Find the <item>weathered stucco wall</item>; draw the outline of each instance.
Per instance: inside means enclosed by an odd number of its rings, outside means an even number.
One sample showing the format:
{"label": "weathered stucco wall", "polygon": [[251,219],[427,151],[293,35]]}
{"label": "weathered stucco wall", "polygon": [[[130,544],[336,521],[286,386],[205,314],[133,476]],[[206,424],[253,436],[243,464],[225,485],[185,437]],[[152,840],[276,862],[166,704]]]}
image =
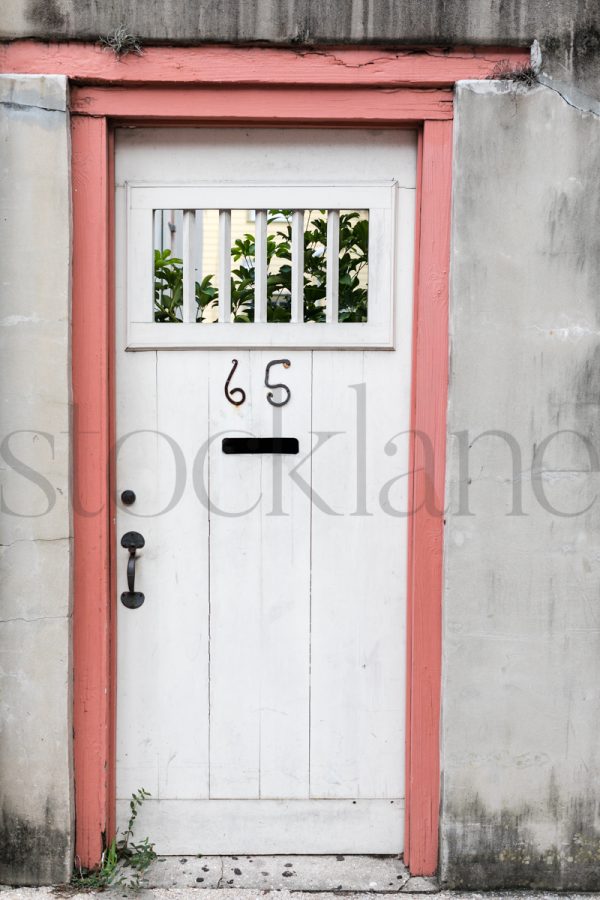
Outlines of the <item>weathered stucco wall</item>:
{"label": "weathered stucco wall", "polygon": [[71,868],[71,800],[70,577],[71,563],[69,415],[69,348],[70,240],[69,144],[66,80],[62,77],[0,76],[0,226],[2,305],[0,317],[0,384],[2,400],[0,459],[2,494],[0,525],[0,883],[44,883],[68,880]]}
{"label": "weathered stucco wall", "polygon": [[145,43],[251,42],[308,45],[350,43],[453,46],[468,45],[505,45],[527,46],[538,38],[544,55],[544,71],[559,82],[573,82],[582,90],[600,97],[600,15],[597,3],[586,0],[431,0],[345,0],[327,3],[322,0],[190,0],[94,0],[4,0],[0,28],[0,39],[34,37],[55,40],[95,40],[123,24]]}
{"label": "weathered stucco wall", "polygon": [[[442,874],[449,885],[482,888],[531,885],[599,890],[600,886],[600,535],[600,207],[600,118],[579,112],[546,87],[529,90],[497,83],[465,83],[458,88],[455,142],[453,242],[451,294],[451,357],[448,474],[444,607]],[[490,429],[502,434],[476,438]]]}

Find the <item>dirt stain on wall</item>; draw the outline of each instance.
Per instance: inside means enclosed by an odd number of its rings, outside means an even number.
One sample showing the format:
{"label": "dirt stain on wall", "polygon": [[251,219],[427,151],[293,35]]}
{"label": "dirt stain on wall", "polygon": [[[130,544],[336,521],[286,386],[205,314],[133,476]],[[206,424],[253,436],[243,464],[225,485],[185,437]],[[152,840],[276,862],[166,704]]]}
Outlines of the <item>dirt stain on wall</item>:
{"label": "dirt stain on wall", "polygon": [[548,810],[553,817],[567,822],[564,841],[544,847],[535,839],[534,813],[529,807],[491,811],[483,803],[477,794],[467,798],[460,804],[454,803],[447,807],[446,814],[443,885],[453,889],[485,889],[514,888],[595,891],[600,890],[600,809],[593,799],[578,796],[563,807],[557,792],[556,780],[551,778],[548,794]]}
{"label": "dirt stain on wall", "polygon": [[69,867],[67,858],[70,844],[69,834],[56,826],[51,804],[48,800],[46,806],[44,819],[37,824],[29,821],[5,805],[0,812],[0,884],[26,885],[49,884],[62,882]]}

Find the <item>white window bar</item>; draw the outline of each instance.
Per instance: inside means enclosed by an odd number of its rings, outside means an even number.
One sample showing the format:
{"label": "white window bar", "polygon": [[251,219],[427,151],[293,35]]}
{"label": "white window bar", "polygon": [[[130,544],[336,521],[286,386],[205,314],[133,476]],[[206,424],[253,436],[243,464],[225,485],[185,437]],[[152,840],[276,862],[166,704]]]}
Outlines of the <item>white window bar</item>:
{"label": "white window bar", "polygon": [[222,208],[219,212],[219,272],[218,319],[219,323],[229,323],[231,319],[231,210]]}
{"label": "white window bar", "polygon": [[338,323],[339,283],[339,210],[328,210],[327,220],[326,273],[326,323]]}
{"label": "white window bar", "polygon": [[153,212],[153,231],[154,249],[162,252],[163,248],[162,217],[163,211],[159,209],[155,209]]}
{"label": "white window bar", "polygon": [[255,289],[254,322],[263,323],[267,321],[267,210],[256,210],[255,229]]}
{"label": "white window bar", "polygon": [[174,210],[154,209],[153,214],[154,248],[161,251],[167,249],[171,251],[174,231],[174,226],[171,228]]}
{"label": "white window bar", "polygon": [[205,216],[204,209],[195,209],[195,266],[196,280],[201,281],[204,268],[203,261],[204,251],[204,246]]}
{"label": "white window bar", "polygon": [[167,249],[171,251],[171,255],[175,255],[174,250],[175,231],[174,210],[163,210],[161,212],[163,233],[162,244],[162,248],[163,250]]}
{"label": "white window bar", "polygon": [[292,240],[291,252],[292,260],[291,283],[291,323],[302,323],[304,318],[304,210],[295,210],[292,214]]}
{"label": "white window bar", "polygon": [[195,214],[195,210],[183,210],[183,246],[182,250],[183,270],[183,301],[182,316],[183,322],[196,322],[195,285]]}
{"label": "white window bar", "polygon": [[172,255],[182,259],[183,253],[183,209],[173,209],[169,211],[169,218],[168,227],[170,235],[170,244]]}

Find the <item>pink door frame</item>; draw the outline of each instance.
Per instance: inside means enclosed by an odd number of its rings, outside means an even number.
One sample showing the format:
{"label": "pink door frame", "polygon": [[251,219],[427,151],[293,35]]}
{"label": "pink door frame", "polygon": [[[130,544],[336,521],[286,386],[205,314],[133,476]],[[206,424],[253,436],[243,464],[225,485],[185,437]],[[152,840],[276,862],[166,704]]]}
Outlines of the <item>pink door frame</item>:
{"label": "pink door frame", "polygon": [[115,828],[115,589],[112,563],[114,496],[113,258],[113,127],[128,124],[177,125],[181,124],[416,127],[419,134],[410,463],[412,508],[409,528],[405,859],[413,875],[431,875],[437,870],[440,785],[439,730],[441,677],[441,608],[448,346],[448,293],[452,167],[453,86],[457,80],[490,77],[501,60],[516,65],[529,62],[527,50],[483,50],[277,49],[212,46],[193,48],[156,47],[120,61],[94,45],[17,42],[0,46],[0,72],[67,75],[71,83],[72,182],[73,200],[72,352],[74,455],[74,758],[76,801],[76,855],[83,866],[95,866]]}

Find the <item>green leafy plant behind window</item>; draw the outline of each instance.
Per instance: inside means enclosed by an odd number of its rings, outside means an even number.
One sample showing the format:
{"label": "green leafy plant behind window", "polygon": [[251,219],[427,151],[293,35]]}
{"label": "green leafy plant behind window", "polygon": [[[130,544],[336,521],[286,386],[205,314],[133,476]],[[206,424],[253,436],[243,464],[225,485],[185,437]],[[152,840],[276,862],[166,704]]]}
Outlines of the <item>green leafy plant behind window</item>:
{"label": "green leafy plant behind window", "polygon": [[356,211],[341,211],[340,217],[339,299],[339,314],[338,318],[340,322],[366,322],[368,309],[368,262],[369,220]]}
{"label": "green leafy plant behind window", "polygon": [[[339,212],[339,322],[366,322],[368,313],[368,254],[369,224],[367,214],[355,210]],[[267,322],[289,322],[291,317],[292,239],[292,210],[268,210],[267,259]],[[327,266],[327,213],[323,210],[304,212],[304,322],[324,322],[326,318]],[[254,318],[255,236],[249,232],[234,240],[231,249],[231,314],[233,322],[252,322]],[[156,322],[181,322],[183,298],[183,264],[181,259],[172,255],[169,249],[154,251],[154,317]],[[209,274],[195,284],[196,322],[211,323],[217,321],[218,293],[215,274]]]}
{"label": "green leafy plant behind window", "polygon": [[[183,264],[182,259],[172,256],[170,250],[154,250],[154,317],[156,322],[182,322],[183,286]],[[218,295],[217,288],[212,284],[214,275],[207,275],[202,281],[195,283],[195,295],[197,308],[196,321],[201,322],[206,319],[210,310],[217,305]]]}

